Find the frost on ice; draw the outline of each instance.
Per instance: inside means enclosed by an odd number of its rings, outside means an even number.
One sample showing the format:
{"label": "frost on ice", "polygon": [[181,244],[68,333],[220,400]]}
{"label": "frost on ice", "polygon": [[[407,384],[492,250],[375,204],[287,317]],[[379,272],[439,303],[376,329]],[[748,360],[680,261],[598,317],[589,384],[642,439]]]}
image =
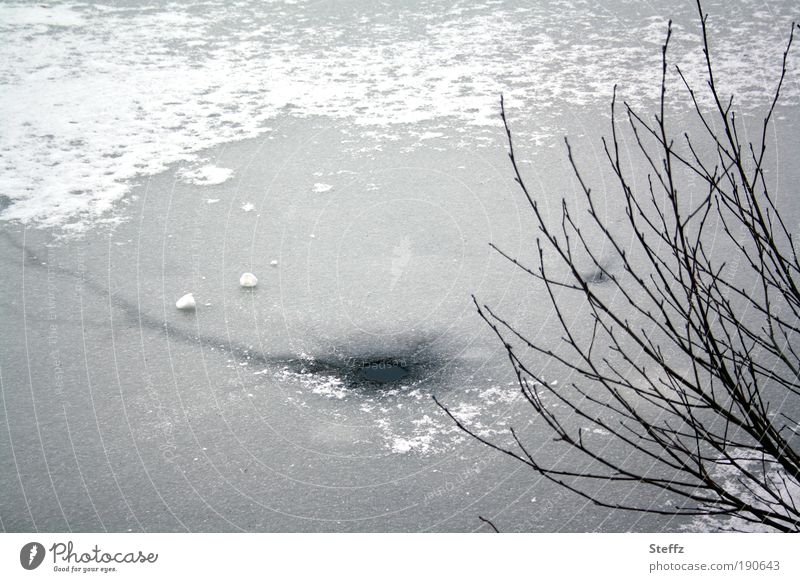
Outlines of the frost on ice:
{"label": "frost on ice", "polygon": [[312,189],[313,193],[324,193],[330,191],[333,187],[332,185],[323,183],[315,183]]}
{"label": "frost on ice", "polygon": [[214,185],[218,185],[223,183],[230,179],[233,174],[233,170],[228,168],[224,168],[213,165],[206,165],[198,168],[181,170],[177,175],[184,183],[203,186]]}
{"label": "frost on ice", "polygon": [[251,273],[247,272],[242,274],[239,281],[241,287],[250,288],[254,287],[258,284],[258,280],[256,276]]}

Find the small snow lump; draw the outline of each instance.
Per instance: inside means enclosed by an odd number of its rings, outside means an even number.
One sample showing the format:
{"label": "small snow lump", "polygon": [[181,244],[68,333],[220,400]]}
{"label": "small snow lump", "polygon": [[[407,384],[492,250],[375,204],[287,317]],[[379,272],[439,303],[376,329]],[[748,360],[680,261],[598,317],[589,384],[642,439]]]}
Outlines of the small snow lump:
{"label": "small snow lump", "polygon": [[188,311],[196,309],[196,302],[194,298],[192,293],[188,293],[178,299],[176,303],[176,308],[180,310]]}
{"label": "small snow lump", "polygon": [[247,272],[242,274],[239,281],[241,287],[250,288],[257,286],[258,281],[257,277],[251,273]]}

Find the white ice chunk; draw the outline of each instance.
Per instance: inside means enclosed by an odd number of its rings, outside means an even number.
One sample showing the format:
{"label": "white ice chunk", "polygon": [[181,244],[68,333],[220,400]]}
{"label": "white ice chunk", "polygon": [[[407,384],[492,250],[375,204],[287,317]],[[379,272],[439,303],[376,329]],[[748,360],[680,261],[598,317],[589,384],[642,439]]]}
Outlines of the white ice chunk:
{"label": "white ice chunk", "polygon": [[247,272],[241,275],[240,280],[240,286],[247,288],[251,288],[257,285],[258,281],[257,277],[251,273]]}
{"label": "white ice chunk", "polygon": [[188,293],[183,296],[177,300],[176,305],[176,309],[187,311],[196,309],[196,302],[194,297],[192,293]]}

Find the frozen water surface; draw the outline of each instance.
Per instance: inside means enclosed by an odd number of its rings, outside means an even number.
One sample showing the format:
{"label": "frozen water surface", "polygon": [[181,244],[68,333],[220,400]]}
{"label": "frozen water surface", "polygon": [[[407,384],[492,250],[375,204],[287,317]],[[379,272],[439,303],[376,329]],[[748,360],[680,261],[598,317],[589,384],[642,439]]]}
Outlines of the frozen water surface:
{"label": "frozen water surface", "polygon": [[[198,152],[214,145],[275,131],[282,115],[322,115],[356,124],[359,132],[392,137],[388,125],[430,123],[431,127],[413,126],[414,140],[452,149],[454,130],[472,145],[497,125],[497,95],[503,91],[515,106],[532,114],[529,136],[541,140],[561,134],[553,116],[605,105],[615,82],[619,82],[626,98],[636,103],[655,95],[660,48],[668,16],[675,21],[674,53],[692,79],[701,68],[693,2],[674,2],[658,6],[623,0],[599,3],[576,0],[460,3],[424,1],[396,5],[367,2],[211,2],[161,3],[120,2],[4,3],[0,7],[0,89],[0,176],[1,194],[16,202],[1,216],[58,225],[77,213],[102,214],[130,190],[130,179],[155,173],[178,161],[198,161]],[[763,64],[777,62],[792,17],[791,1],[749,1],[740,3],[708,2],[712,31],[725,31],[714,44],[720,78],[730,79],[742,104],[762,97],[762,88],[773,85],[773,68]],[[787,85],[783,102],[797,101],[797,83]],[[201,182],[217,181],[219,174],[193,170]]]}
{"label": "frozen water surface", "polygon": [[[559,143],[564,133],[580,141],[588,178],[604,179],[598,136],[606,130],[608,101],[614,81],[632,103],[647,106],[655,95],[659,52],[667,17],[676,21],[675,55],[694,76],[699,66],[695,21],[690,2],[655,6],[617,2],[415,2],[397,6],[369,2],[5,3],[0,6],[0,255],[4,276],[0,281],[0,382],[6,430],[0,431],[0,514],[5,530],[126,530],[395,531],[479,529],[478,514],[491,516],[501,529],[522,531],[676,529],[685,524],[595,509],[468,437],[431,401],[434,393],[479,434],[505,444],[512,424],[544,460],[558,460],[549,436],[535,431],[502,347],[474,312],[473,293],[541,339],[560,340],[543,292],[488,247],[489,241],[532,263],[535,235],[511,176],[498,117],[498,95],[505,92],[525,172],[548,213],[574,190]],[[774,76],[761,63],[779,60],[792,10],[791,2],[706,3],[715,28],[727,30],[716,45],[721,73],[746,103]],[[791,116],[800,91],[792,79],[779,115]],[[191,291],[196,311],[175,310],[176,299]],[[258,287],[241,289],[237,281],[245,271],[258,276]]]}

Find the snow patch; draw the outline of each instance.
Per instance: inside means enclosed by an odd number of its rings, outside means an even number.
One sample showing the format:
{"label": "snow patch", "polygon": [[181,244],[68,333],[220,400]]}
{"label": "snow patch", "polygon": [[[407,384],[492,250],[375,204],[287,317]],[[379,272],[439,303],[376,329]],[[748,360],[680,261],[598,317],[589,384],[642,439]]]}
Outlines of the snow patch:
{"label": "snow patch", "polygon": [[[225,0],[116,6],[81,3],[46,6],[14,1],[0,4],[0,158],[0,194],[13,201],[2,213],[3,219],[37,222],[46,226],[61,225],[78,216],[94,223],[128,193],[136,180],[162,172],[175,163],[198,163],[199,152],[224,143],[262,136],[279,116],[324,116],[351,124],[357,144],[366,141],[364,132],[375,131],[375,141],[395,138],[400,124],[437,123],[434,127],[416,134],[416,143],[464,130],[485,146],[496,148],[496,138],[482,142],[479,133],[497,132],[497,96],[503,91],[514,111],[537,111],[535,126],[553,137],[543,118],[548,114],[599,102],[605,112],[613,83],[618,80],[626,97],[644,100],[656,97],[665,20],[632,22],[625,31],[593,24],[607,21],[599,8],[567,1],[555,9],[548,3],[525,3],[513,8],[492,3],[475,6],[460,13],[431,14],[426,6],[404,6],[395,22],[380,8],[348,23],[320,15],[302,4],[289,11],[279,2],[239,2],[234,12]],[[718,72],[743,106],[763,104],[763,88],[775,85],[775,58],[782,52],[786,37],[775,22],[789,21],[792,3],[778,3],[768,16],[756,0],[742,3],[752,16],[743,24],[734,16],[718,15],[719,29],[736,27],[736,33],[715,38]],[[677,34],[674,56],[696,87],[703,60],[695,36]],[[213,167],[188,178],[202,185],[222,184],[231,170]],[[797,104],[800,85],[784,84],[784,105]],[[566,37],[548,32],[563,29],[566,22],[571,26]],[[315,25],[301,33],[300,22],[313,19]]]}
{"label": "snow patch", "polygon": [[391,442],[390,447],[393,453],[403,454],[415,451],[424,454],[431,451],[433,435],[420,435],[411,438],[395,437]]}
{"label": "snow patch", "polygon": [[178,172],[178,178],[185,183],[189,184],[205,186],[210,185],[218,185],[224,183],[232,177],[233,173],[233,169],[219,167],[214,165],[206,165],[192,169],[184,169]]}
{"label": "snow patch", "polygon": [[313,193],[324,193],[330,191],[333,187],[332,185],[323,183],[315,183],[312,189]]}

